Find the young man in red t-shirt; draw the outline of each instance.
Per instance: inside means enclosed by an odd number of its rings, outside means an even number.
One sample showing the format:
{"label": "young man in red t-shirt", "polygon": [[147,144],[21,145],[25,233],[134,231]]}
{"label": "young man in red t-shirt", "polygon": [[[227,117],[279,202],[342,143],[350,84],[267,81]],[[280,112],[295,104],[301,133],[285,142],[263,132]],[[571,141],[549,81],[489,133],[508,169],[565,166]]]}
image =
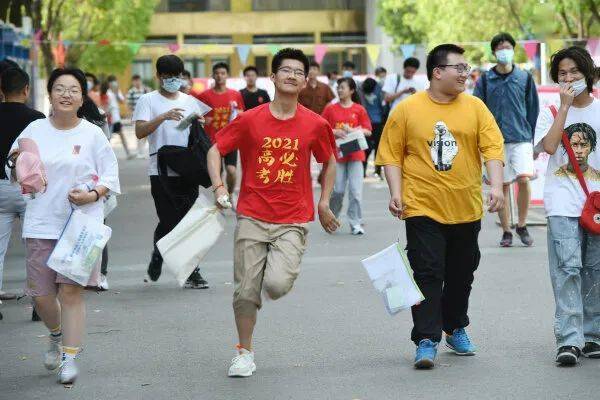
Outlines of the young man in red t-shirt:
{"label": "young man in red t-shirt", "polygon": [[[213,109],[205,116],[206,122],[205,129],[210,138],[213,143],[215,142],[215,135],[240,113],[245,110],[244,101],[239,91],[226,88],[226,83],[229,73],[229,67],[226,63],[220,62],[214,65],[212,71],[213,71],[214,87],[201,93],[197,98]],[[224,156],[224,163],[226,168],[227,178],[227,188],[231,199],[234,190],[237,178],[236,172],[237,164],[237,149]]]}
{"label": "young man in red t-shirt", "polygon": [[274,101],[245,112],[216,135],[216,143],[208,152],[208,167],[217,204],[224,204],[227,193],[221,179],[221,160],[224,155],[239,148],[242,165],[242,184],[237,207],[238,221],[234,241],[234,273],[235,287],[233,305],[239,339],[238,352],[229,369],[229,376],[250,376],[256,369],[252,347],[252,337],[258,310],[261,306],[261,290],[271,299],[278,299],[290,291],[299,272],[300,262],[305,249],[308,223],[314,219],[314,208],[310,167],[312,154],[325,170],[318,210],[320,223],[329,234],[339,228],[339,223],[329,208],[329,201],[335,178],[334,140],[331,128],[323,118],[298,104],[298,94],[305,85],[309,61],[302,51],[290,48],[279,51],[273,58],[271,79],[275,85]]}

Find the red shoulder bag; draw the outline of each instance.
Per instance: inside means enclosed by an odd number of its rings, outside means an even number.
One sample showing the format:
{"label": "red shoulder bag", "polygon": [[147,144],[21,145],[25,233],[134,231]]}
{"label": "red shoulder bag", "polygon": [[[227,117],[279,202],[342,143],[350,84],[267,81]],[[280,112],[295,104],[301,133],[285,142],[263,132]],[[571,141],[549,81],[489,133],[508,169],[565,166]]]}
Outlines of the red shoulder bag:
{"label": "red shoulder bag", "polygon": [[[586,201],[583,207],[579,222],[580,224],[589,234],[600,235],[600,192],[596,191],[590,193],[588,189],[582,172],[577,161],[566,132],[563,131],[562,142],[567,152],[571,164],[577,176],[579,182],[586,196]],[[551,104],[550,109],[555,118],[558,112],[555,106]]]}

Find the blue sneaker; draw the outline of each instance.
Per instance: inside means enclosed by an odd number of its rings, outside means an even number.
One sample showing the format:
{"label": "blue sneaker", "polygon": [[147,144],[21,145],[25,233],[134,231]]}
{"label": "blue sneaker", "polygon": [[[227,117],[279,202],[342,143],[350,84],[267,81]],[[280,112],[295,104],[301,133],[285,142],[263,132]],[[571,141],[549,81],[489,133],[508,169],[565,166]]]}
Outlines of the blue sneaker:
{"label": "blue sneaker", "polygon": [[472,344],[467,333],[464,328],[460,328],[454,330],[452,335],[446,335],[446,343],[447,347],[454,351],[457,355],[466,356],[470,356],[475,355],[476,348]]}
{"label": "blue sneaker", "polygon": [[434,362],[437,352],[437,345],[439,344],[428,339],[424,339],[419,342],[418,348],[417,346],[414,366],[418,369],[430,369],[434,367]]}

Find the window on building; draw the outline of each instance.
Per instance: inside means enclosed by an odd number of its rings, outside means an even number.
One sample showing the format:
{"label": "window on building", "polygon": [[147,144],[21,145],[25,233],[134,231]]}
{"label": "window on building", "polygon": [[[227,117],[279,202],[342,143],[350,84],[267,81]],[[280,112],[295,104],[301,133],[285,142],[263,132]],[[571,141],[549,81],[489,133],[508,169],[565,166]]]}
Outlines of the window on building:
{"label": "window on building", "polygon": [[163,44],[176,43],[177,41],[177,37],[175,36],[147,36],[145,42],[147,44]]}
{"label": "window on building", "polygon": [[132,76],[137,74],[141,77],[144,84],[150,87],[156,87],[154,78],[155,76],[155,67],[151,60],[134,60],[132,64],[131,72]]}
{"label": "window on building", "polygon": [[255,56],[255,67],[257,68],[259,77],[260,76],[268,76],[269,72],[268,57],[264,56]]}
{"label": "window on building", "polygon": [[232,44],[232,36],[206,35],[184,35],[184,43],[187,44]]}
{"label": "window on building", "polygon": [[[167,5],[166,9],[170,12],[194,12],[217,11],[230,11],[231,7],[231,0],[166,0]],[[166,1],[164,0],[159,5],[159,9],[161,9],[161,5]]]}
{"label": "window on building", "polygon": [[[212,56],[211,59],[211,67],[210,71],[207,71],[208,74],[212,75],[212,67],[216,64],[220,62],[226,63],[230,68],[231,69],[231,65],[229,57],[216,56]],[[232,71],[230,70],[230,76]]]}
{"label": "window on building", "polygon": [[322,43],[357,43],[359,44],[366,43],[366,32],[343,32],[341,33],[322,33],[321,38]]}
{"label": "window on building", "polygon": [[204,77],[208,75],[205,68],[205,62],[203,58],[193,58],[191,59],[184,59],[184,65],[185,69],[190,72],[193,78],[198,77]]}
{"label": "window on building", "polygon": [[314,34],[289,34],[287,35],[253,35],[253,44],[283,44],[314,43]]}
{"label": "window on building", "polygon": [[365,10],[365,0],[304,0],[300,1],[280,0],[253,0],[252,3],[254,11],[268,11],[291,10]]}

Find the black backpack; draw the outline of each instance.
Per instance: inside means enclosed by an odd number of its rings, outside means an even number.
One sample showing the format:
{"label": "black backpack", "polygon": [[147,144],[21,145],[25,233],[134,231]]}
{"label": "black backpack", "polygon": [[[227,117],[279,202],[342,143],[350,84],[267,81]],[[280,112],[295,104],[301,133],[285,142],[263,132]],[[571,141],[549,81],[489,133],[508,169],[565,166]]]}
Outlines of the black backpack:
{"label": "black backpack", "polygon": [[171,145],[162,146],[157,153],[157,160],[159,177],[163,178],[168,176],[167,172],[169,168],[180,176],[187,183],[191,186],[202,186],[206,188],[211,187],[211,181],[208,173],[207,162],[207,153],[212,145],[201,124],[197,121],[193,121],[190,130],[187,147]]}

